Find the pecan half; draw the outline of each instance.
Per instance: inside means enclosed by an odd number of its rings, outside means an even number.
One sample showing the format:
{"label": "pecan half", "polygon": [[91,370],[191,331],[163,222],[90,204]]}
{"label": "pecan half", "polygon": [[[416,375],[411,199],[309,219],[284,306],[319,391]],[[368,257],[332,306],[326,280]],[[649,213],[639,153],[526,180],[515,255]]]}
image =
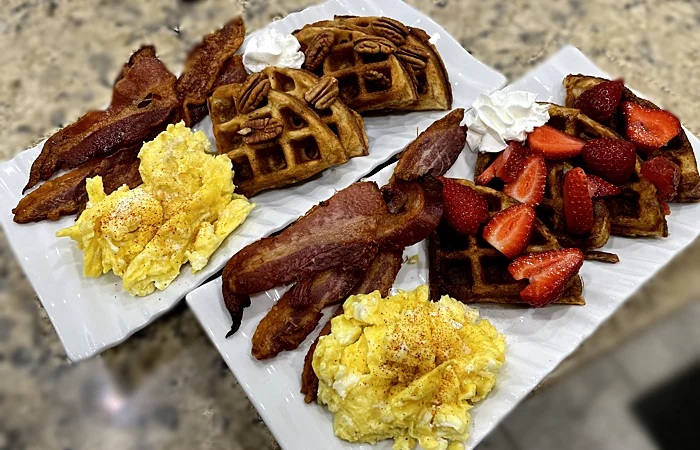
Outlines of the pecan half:
{"label": "pecan half", "polygon": [[261,73],[252,73],[246,80],[241,90],[241,93],[236,102],[237,109],[240,113],[245,114],[249,113],[257,108],[267,96],[270,89],[270,81]]}
{"label": "pecan half", "polygon": [[355,52],[363,54],[384,54],[388,55],[394,52],[396,48],[392,42],[385,38],[377,36],[367,36],[365,37],[359,38],[354,41],[354,48]]}
{"label": "pecan half", "polygon": [[325,30],[315,36],[305,51],[305,70],[313,71],[319,67],[327,56],[335,40],[335,36],[333,32],[329,30]]}
{"label": "pecan half", "polygon": [[401,46],[405,43],[405,39],[409,32],[406,26],[400,22],[386,17],[382,17],[372,23],[371,27],[372,31],[377,35],[388,39],[397,46]]}
{"label": "pecan half", "polygon": [[321,110],[329,108],[336,100],[339,94],[338,80],[335,77],[325,76],[320,78],[314,86],[306,92],[304,97],[307,102],[313,105],[316,109]]}
{"label": "pecan half", "polygon": [[384,90],[390,88],[392,84],[391,79],[387,78],[384,74],[376,71],[369,71],[364,74],[364,78],[368,84],[372,85],[375,89],[380,90]]}
{"label": "pecan half", "polygon": [[418,70],[425,68],[429,57],[428,52],[423,48],[411,45],[402,45],[395,53],[398,58],[404,63]]}
{"label": "pecan half", "polygon": [[248,121],[243,124],[243,128],[237,133],[244,136],[243,141],[249,144],[255,144],[272,140],[281,135],[284,127],[282,122],[280,120],[273,118],[263,118],[259,119],[253,119]]}

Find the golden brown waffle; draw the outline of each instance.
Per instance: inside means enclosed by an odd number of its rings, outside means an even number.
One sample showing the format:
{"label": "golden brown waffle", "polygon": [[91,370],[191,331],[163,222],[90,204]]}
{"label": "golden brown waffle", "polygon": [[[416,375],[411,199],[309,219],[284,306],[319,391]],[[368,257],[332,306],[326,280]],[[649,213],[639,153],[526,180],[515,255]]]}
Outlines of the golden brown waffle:
{"label": "golden brown waffle", "polygon": [[[314,110],[321,119],[338,137],[345,150],[348,158],[369,155],[368,139],[364,127],[364,119],[357,113],[338,99],[327,108]],[[300,100],[305,101],[305,94],[319,82],[319,77],[307,71],[303,70],[274,67],[268,67],[261,72],[270,80],[271,89],[291,95]]]}
{"label": "golden brown waffle", "polygon": [[611,233],[618,236],[631,237],[668,237],[668,228],[662,204],[658,199],[656,188],[653,184],[641,176],[641,160],[638,156],[635,170],[628,181],[620,187],[622,191],[620,195],[613,197],[607,197],[605,200],[612,219],[612,228]]}
{"label": "golden brown waffle", "polygon": [[412,76],[418,93],[418,100],[413,104],[397,109],[412,110],[449,110],[452,106],[452,92],[445,66],[435,46],[429,42],[430,37],[422,29],[404,26],[393,19],[382,17],[335,16],[333,20],[317,22],[310,25],[320,27],[333,27],[353,29],[368,34],[375,35],[392,39],[397,47],[397,55]]}
{"label": "golden brown waffle", "polygon": [[[490,303],[523,304],[519,294],[529,283],[525,280],[516,281],[507,270],[510,261],[481,237],[481,229],[476,236],[461,235],[453,231],[444,219],[429,239],[429,254],[430,258],[429,279],[431,298],[435,301],[443,295],[448,295],[465,303]],[[477,186],[467,180],[456,180],[476,190],[487,200],[491,218],[501,210],[520,203],[503,193],[487,187]],[[561,248],[555,237],[538,218],[530,243],[524,253],[542,252]],[[569,282],[557,304],[585,304],[582,294],[583,284],[580,276],[576,275]]]}
{"label": "golden brown waffle", "polygon": [[[641,155],[647,160],[658,156],[666,157],[679,166],[681,171],[681,181],[678,189],[678,193],[672,202],[700,202],[700,177],[694,152],[685,132],[682,128],[680,134],[673,139],[662,149]],[[601,78],[588,76],[580,75],[568,75],[563,82],[566,92],[566,106],[573,105],[577,98],[586,90],[608,80]],[[638,97],[629,88],[624,88],[622,100],[632,102],[648,108],[659,109],[656,105],[649,101]],[[625,135],[624,120],[619,111],[608,125],[618,130],[620,134]]]}
{"label": "golden brown waffle", "polygon": [[270,90],[259,97],[259,102],[251,112],[244,101],[246,92],[246,84],[234,84],[219,87],[208,101],[218,153],[229,155],[233,163],[234,179],[238,192],[249,197],[262,190],[288,185],[305,179],[332,165],[344,163],[348,160],[340,140],[306,103],[286,93]]}
{"label": "golden brown waffle", "polygon": [[418,101],[418,95],[410,74],[394,54],[396,47],[390,41],[370,35],[358,31],[331,27],[320,27],[306,26],[300,30],[294,32],[307,56],[304,67],[319,76],[330,76],[338,79],[340,91],[340,99],[351,108],[359,112],[403,108]]}
{"label": "golden brown waffle", "polygon": [[[594,214],[596,218],[596,225],[591,235],[584,238],[580,238],[567,235],[564,227],[563,200],[561,196],[563,167],[558,169],[550,162],[545,199],[537,209],[538,217],[551,227],[563,246],[573,246],[588,250],[604,245],[610,234],[627,237],[644,236],[668,236],[667,227],[662,205],[656,196],[656,188],[648,181],[639,177],[641,167],[638,163],[635,172],[627,183],[621,186],[622,194],[606,198],[604,204],[599,201],[594,201]],[[604,137],[622,139],[616,132],[591,119],[577,109],[551,104],[549,108],[550,120],[549,125],[586,141]],[[479,154],[475,170],[476,177],[485,170],[496,156],[492,154]],[[572,165],[581,165],[579,160],[571,160]],[[610,227],[606,224],[609,216]]]}

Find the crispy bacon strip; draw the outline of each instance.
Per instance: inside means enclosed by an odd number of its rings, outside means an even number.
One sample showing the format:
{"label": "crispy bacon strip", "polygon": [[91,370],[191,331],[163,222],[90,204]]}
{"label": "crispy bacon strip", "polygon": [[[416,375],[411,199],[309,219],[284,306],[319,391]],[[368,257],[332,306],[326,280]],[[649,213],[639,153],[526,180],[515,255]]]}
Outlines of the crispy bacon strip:
{"label": "crispy bacon strip", "polygon": [[361,182],[353,184],[311,209],[308,213],[278,235],[260,240],[244,248],[230,259],[223,272],[224,281],[232,292],[250,294],[261,292],[274,287],[287,284],[314,273],[342,264],[348,266],[359,263],[369,255],[365,248],[374,245],[378,219],[387,209],[377,184],[370,182]]}
{"label": "crispy bacon strip", "polygon": [[[211,92],[224,85],[242,83],[247,79],[248,74],[242,63],[242,55],[235,55],[226,61],[221,69],[213,86]],[[199,105],[190,104],[186,112],[189,116],[189,122],[194,125],[207,116],[209,112],[207,103]],[[185,114],[184,109],[181,114]]]}
{"label": "crispy bacon strip", "polygon": [[138,51],[124,67],[121,78],[115,83],[111,105],[104,111],[91,111],[74,123],[59,131],[46,141],[40,154],[32,166],[29,179],[24,191],[34,186],[41,180],[47,180],[63,167],[75,168],[92,158],[107,155],[122,149],[142,144],[160,125],[166,123],[179,105],[179,101],[175,92],[175,76],[155,57],[153,48],[146,48]]}
{"label": "crispy bacon strip", "polygon": [[191,50],[185,62],[184,71],[178,79],[176,87],[178,95],[182,103],[181,116],[188,127],[193,125],[206,115],[206,99],[213,91],[219,75],[227,60],[231,59],[242,43],[245,36],[245,26],[240,16],[230,21],[220,29],[208,35],[196,46]]}
{"label": "crispy bacon strip", "polygon": [[459,108],[454,110],[439,120],[430,125],[425,131],[402,152],[394,173],[396,177],[406,181],[413,181],[427,174],[436,177],[443,175],[454,163],[464,147],[466,140],[467,127],[459,125],[464,117],[464,109]]}
{"label": "crispy bacon strip", "polygon": [[[363,278],[352,291],[353,294],[367,294],[379,289],[382,298],[388,296],[402,263],[403,248],[398,250],[386,250],[380,251],[365,273]],[[301,393],[305,395],[305,402],[310,403],[316,400],[319,380],[312,368],[313,354],[320,338],[331,333],[331,319],[343,313],[342,306],[337,308],[333,315],[326,323],[305,356],[304,365],[301,377]]]}
{"label": "crispy bacon strip", "polygon": [[315,328],[322,317],[322,309],[333,304],[337,304],[346,298],[352,289],[362,277],[363,272],[362,267],[352,267],[348,268],[333,268],[300,280],[282,296],[259,324],[252,339],[252,354],[259,360],[274,357],[282,351],[295,350]]}
{"label": "crispy bacon strip", "polygon": [[378,231],[377,239],[382,248],[404,248],[421,241],[429,236],[437,227],[441,220],[444,208],[444,203],[442,195],[442,182],[428,175],[419,181],[407,182],[394,177],[390,183],[381,189],[392,213],[382,217]]}
{"label": "crispy bacon strip", "polygon": [[103,177],[103,185],[106,193],[109,194],[125,183],[131,188],[141,185],[138,155],[139,147],[128,148],[103,158],[96,158],[91,160],[72,171],[57,178],[48,181],[22,199],[13,211],[15,223],[26,223],[44,220],[57,220],[62,216],[82,212],[88,199],[85,180],[98,175]]}

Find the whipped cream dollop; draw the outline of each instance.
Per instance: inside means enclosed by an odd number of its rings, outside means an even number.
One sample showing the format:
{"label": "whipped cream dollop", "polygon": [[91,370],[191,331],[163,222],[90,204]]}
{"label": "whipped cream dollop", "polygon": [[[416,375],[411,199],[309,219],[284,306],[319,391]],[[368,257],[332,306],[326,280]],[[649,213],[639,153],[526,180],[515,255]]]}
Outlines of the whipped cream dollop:
{"label": "whipped cream dollop", "polygon": [[282,34],[273,29],[269,29],[256,36],[252,37],[247,44],[243,57],[243,65],[249,73],[259,72],[269,66],[274,66],[278,67],[300,69],[305,59],[304,53],[300,51],[300,45],[297,39],[291,34]]}
{"label": "whipped cream dollop", "polygon": [[500,152],[507,147],[506,141],[525,141],[527,134],[535,128],[543,125],[549,120],[548,105],[543,105],[536,103],[536,94],[523,91],[512,91],[507,93],[502,91],[497,91],[489,95],[481,94],[472,105],[472,110],[468,111],[465,117],[465,122],[468,127],[467,142],[472,151],[489,152]]}

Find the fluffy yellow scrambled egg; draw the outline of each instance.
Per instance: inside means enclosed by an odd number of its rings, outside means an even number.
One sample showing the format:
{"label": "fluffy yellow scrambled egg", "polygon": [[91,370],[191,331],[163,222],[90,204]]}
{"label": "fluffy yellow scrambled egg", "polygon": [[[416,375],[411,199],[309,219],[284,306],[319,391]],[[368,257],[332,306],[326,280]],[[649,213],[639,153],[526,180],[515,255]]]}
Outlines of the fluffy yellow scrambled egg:
{"label": "fluffy yellow scrambled egg", "polygon": [[112,271],[123,279],[123,287],[133,295],[148,295],[156,289],[165,289],[178,275],[182,265],[189,262],[194,272],[201,270],[226,237],[242,223],[255,205],[242,196],[234,193],[232,166],[230,159],[226,155],[211,156],[209,139],[200,131],[193,132],[182,123],[170,125],[152,141],[145,143],[139,153],[139,171],[144,184],[132,190],[125,185],[109,195],[105,195],[101,177],[89,178],[86,183],[89,199],[86,209],[73,226],[60,230],[56,236],[73,238],[84,253],[84,275],[94,277]]}
{"label": "fluffy yellow scrambled egg", "polygon": [[410,450],[418,443],[426,450],[462,450],[467,439],[472,404],[483,399],[495,385],[498,371],[505,359],[505,339],[487,320],[479,320],[479,312],[445,295],[437,302],[430,302],[427,286],[420,286],[416,290],[382,298],[378,291],[368,295],[350,296],[344,304],[344,314],[332,319],[332,333],[321,338],[313,356],[313,368],[319,379],[318,402],[325,404],[334,415],[334,429],[337,436],[348,441],[374,443],[380,439],[394,438],[394,450]]}

